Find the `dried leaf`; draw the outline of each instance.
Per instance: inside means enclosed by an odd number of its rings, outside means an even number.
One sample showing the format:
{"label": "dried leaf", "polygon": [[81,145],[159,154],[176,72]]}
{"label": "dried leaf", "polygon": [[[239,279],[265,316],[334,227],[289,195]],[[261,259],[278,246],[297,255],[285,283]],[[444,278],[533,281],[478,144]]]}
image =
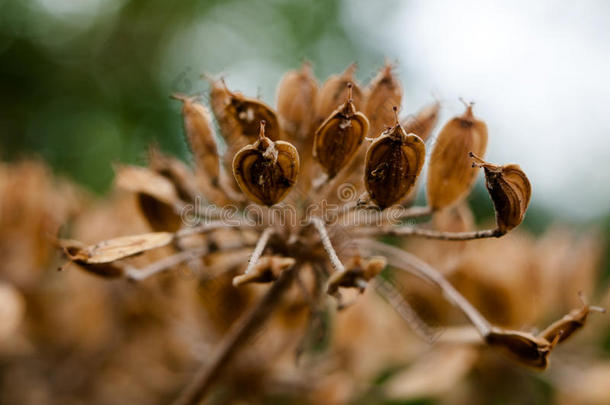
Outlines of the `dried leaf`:
{"label": "dried leaf", "polygon": [[424,107],[415,114],[415,116],[410,116],[403,120],[402,125],[406,133],[414,133],[420,137],[425,142],[428,140],[438,120],[440,108],[440,103],[437,101]]}
{"label": "dried leaf", "polygon": [[235,156],[233,160],[233,174],[242,192],[257,203],[271,206],[281,201],[295,184],[299,169],[299,156],[296,148],[287,142],[281,141],[274,142],[266,136],[266,122],[260,121],[260,137],[258,141],[241,149]]}
{"label": "dried leaf", "polygon": [[467,106],[466,112],[461,116],[452,119],[442,129],[436,141],[430,160],[427,183],[428,202],[433,209],[438,210],[456,203],[465,197],[475,183],[477,171],[471,165],[467,153],[472,152],[480,156],[484,155],[487,144],[487,125],[473,116],[472,104]]}

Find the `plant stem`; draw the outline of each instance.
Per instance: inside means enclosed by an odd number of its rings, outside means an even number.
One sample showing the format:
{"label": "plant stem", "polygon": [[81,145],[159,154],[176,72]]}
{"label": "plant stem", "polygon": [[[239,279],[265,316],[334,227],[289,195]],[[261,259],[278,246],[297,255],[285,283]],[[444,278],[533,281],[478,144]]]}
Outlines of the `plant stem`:
{"label": "plant stem", "polygon": [[418,236],[430,239],[457,241],[462,241],[503,236],[503,234],[496,229],[492,229],[466,232],[446,232],[415,227],[407,226],[402,227],[393,227],[371,228],[373,227],[359,229],[355,230],[360,234],[368,236],[379,236],[383,235],[396,236]]}
{"label": "plant stem", "polygon": [[153,275],[173,267],[185,261],[201,257],[207,253],[208,249],[199,249],[197,250],[193,250],[180,252],[171,256],[166,257],[140,269],[132,267],[127,267],[125,274],[126,278],[133,281],[139,281],[147,278]]}
{"label": "plant stem", "polygon": [[294,267],[283,272],[280,276],[272,285],[258,303],[234,325],[220,343],[209,364],[204,365],[195,375],[191,383],[187,386],[172,405],[194,405],[199,404],[213,384],[220,376],[224,368],[229,364],[240,348],[263,324],[272,312],[284,292],[290,285],[298,269]]}
{"label": "plant stem", "polygon": [[250,258],[246,269],[244,274],[247,274],[252,271],[252,270],[258,261],[264,250],[267,244],[270,237],[274,231],[272,227],[267,227],[261,234],[258,240],[254,250]]}
{"label": "plant stem", "polygon": [[328,255],[332,266],[338,272],[344,272],[345,268],[343,264],[340,260],[331,242],[326,229],[324,222],[319,218],[312,218],[311,222],[316,229],[320,237],[322,244]]}

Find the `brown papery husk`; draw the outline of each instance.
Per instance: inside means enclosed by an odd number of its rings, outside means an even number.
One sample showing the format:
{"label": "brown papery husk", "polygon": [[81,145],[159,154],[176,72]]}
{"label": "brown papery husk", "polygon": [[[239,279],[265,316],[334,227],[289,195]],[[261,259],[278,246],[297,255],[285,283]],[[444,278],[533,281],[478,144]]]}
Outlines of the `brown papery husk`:
{"label": "brown papery husk", "polygon": [[401,123],[406,133],[414,133],[420,137],[425,143],[429,140],[433,130],[438,121],[440,108],[440,103],[437,101],[422,108],[413,116],[409,116],[402,121]]}
{"label": "brown papery husk", "polygon": [[[394,114],[393,107],[401,105],[402,99],[402,87],[396,75],[392,72],[393,66],[387,61],[385,65],[371,81],[365,89],[364,94],[364,104],[363,111],[370,123],[369,137],[377,137],[389,126],[394,122]],[[406,131],[409,133],[414,131]]]}
{"label": "brown papery husk", "polygon": [[476,180],[477,170],[473,168],[468,153],[472,152],[482,157],[486,151],[487,141],[487,127],[484,122],[475,118],[472,112],[472,105],[469,105],[463,115],[453,118],[444,126],[436,140],[430,159],[427,182],[428,203],[435,211],[454,204],[465,198]]}

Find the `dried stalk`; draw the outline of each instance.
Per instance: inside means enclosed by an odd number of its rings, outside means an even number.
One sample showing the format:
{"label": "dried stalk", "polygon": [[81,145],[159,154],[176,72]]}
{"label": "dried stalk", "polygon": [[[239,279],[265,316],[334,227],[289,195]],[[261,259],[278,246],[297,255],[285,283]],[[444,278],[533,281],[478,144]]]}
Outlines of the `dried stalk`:
{"label": "dried stalk", "polygon": [[336,272],[344,272],[345,268],[343,264],[340,260],[331,242],[326,229],[324,222],[319,218],[313,218],[310,220],[316,229],[320,237],[323,246],[327,253],[331,263]]}
{"label": "dried stalk", "polygon": [[273,228],[268,227],[261,233],[251,257],[250,258],[246,269],[244,275],[250,273],[258,261],[264,250],[267,244],[270,237],[274,232]]}
{"label": "dried stalk", "polygon": [[491,330],[491,326],[481,313],[468,302],[445,278],[442,274],[432,267],[415,256],[398,248],[379,242],[368,239],[355,239],[353,242],[359,247],[365,250],[368,250],[367,254],[374,254],[386,256],[389,265],[396,267],[398,269],[412,273],[433,283],[441,289],[446,299],[460,309],[477,329],[483,337],[487,336]]}
{"label": "dried stalk", "polygon": [[283,294],[291,284],[297,270],[296,268],[291,268],[282,273],[256,305],[235,324],[223,339],[214,354],[209,364],[204,365],[195,375],[191,383],[187,386],[172,405],[194,405],[199,404],[213,384],[221,375],[223,370],[231,361],[246,341],[260,328],[270,315]]}
{"label": "dried stalk", "polygon": [[125,271],[125,277],[132,281],[139,281],[169,269],[183,262],[197,258],[198,258],[208,253],[208,249],[200,249],[194,250],[180,252],[157,261],[143,268],[127,267]]}
{"label": "dried stalk", "polygon": [[504,234],[496,229],[492,229],[466,232],[447,232],[420,228],[409,226],[403,226],[401,227],[377,227],[375,228],[371,227],[358,229],[355,231],[362,235],[371,236],[380,236],[384,235],[391,236],[417,236],[432,239],[454,241],[463,241],[495,237],[499,237]]}

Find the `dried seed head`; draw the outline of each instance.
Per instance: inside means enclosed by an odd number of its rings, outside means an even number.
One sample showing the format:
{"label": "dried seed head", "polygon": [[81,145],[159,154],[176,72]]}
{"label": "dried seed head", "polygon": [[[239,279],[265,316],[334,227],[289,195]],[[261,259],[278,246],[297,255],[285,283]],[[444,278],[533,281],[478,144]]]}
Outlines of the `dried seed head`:
{"label": "dried seed head", "polygon": [[415,133],[425,142],[428,140],[438,120],[440,108],[440,104],[438,101],[424,107],[415,114],[415,116],[410,116],[403,120],[402,124],[406,133]]}
{"label": "dried seed head", "polygon": [[268,255],[260,257],[254,268],[248,273],[237,276],[233,278],[233,285],[237,287],[249,283],[264,283],[273,281],[277,279],[283,271],[288,269],[294,266],[296,262],[294,258]]}
{"label": "dried seed head", "polygon": [[292,140],[302,140],[310,134],[314,113],[312,106],[314,105],[318,91],[318,84],[312,74],[310,62],[304,62],[300,70],[296,70],[290,71],[284,75],[278,87],[278,95],[277,108],[282,128],[286,135],[286,138]]}
{"label": "dried seed head", "polygon": [[336,295],[339,287],[356,288],[362,293],[365,289],[369,281],[380,273],[387,266],[387,261],[384,257],[378,256],[374,256],[367,259],[362,259],[359,255],[355,255],[346,266],[346,270],[341,272],[335,272],[329,280],[327,288],[327,293],[331,295]]}
{"label": "dried seed head", "polygon": [[202,172],[211,179],[215,185],[219,174],[219,156],[210,116],[208,109],[203,105],[184,95],[175,94],[172,97],[183,102],[182,113],[184,121],[184,128],[190,148],[191,148],[197,169]]}
{"label": "dried seed head", "polygon": [[472,166],[467,154],[471,151],[480,156],[484,156],[487,144],[487,128],[485,123],[475,118],[472,112],[472,104],[470,104],[463,115],[452,119],[442,129],[437,139],[431,155],[427,183],[427,192],[429,204],[434,210],[438,210],[458,202],[465,197],[475,183],[477,171]]}
{"label": "dried seed head", "polygon": [[378,137],[384,130],[394,119],[393,106],[401,106],[402,94],[402,89],[399,81],[392,71],[393,66],[386,62],[386,64],[372,80],[366,88],[364,94],[365,104],[363,111],[370,123],[370,137]]}
{"label": "dried seed head", "polygon": [[538,369],[543,370],[548,366],[548,357],[557,342],[556,338],[552,343],[543,338],[536,337],[527,333],[515,331],[506,331],[499,328],[494,328],[485,338],[486,343],[498,350],[507,356],[524,365]]}
{"label": "dried seed head", "polygon": [[486,186],[493,202],[496,214],[496,222],[499,233],[503,234],[517,226],[522,222],[530,200],[531,194],[531,186],[527,177],[518,165],[512,164],[501,166],[496,165],[486,162],[470,151],[470,155],[474,160],[473,166],[483,167],[486,179]]}
{"label": "dried seed head", "polygon": [[356,111],[352,98],[352,84],[347,82],[347,101],[330,115],[315,132],[314,139],[313,154],[328,176],[332,178],[351,161],[364,139],[369,127],[369,123],[366,117],[361,113]]}
{"label": "dried seed head", "polygon": [[[316,129],[343,103],[346,98],[351,98],[356,109],[362,109],[362,92],[355,80],[354,75],[357,65],[354,63],[347,67],[345,71],[340,75],[331,75],[323,85],[318,93],[315,109],[315,117],[312,129]],[[348,83],[352,84],[351,96],[348,96]]]}
{"label": "dried seed head", "polygon": [[583,306],[579,309],[575,309],[561,319],[552,324],[539,334],[539,336],[549,341],[553,341],[557,338],[559,344],[567,339],[578,330],[584,326],[590,312],[606,313],[606,309],[598,307],[587,305],[584,301],[582,293],[579,293]]}
{"label": "dried seed head", "polygon": [[[400,201],[414,186],[423,166],[425,158],[425,144],[416,134],[406,134],[396,117],[396,124],[387,130],[369,146],[365,160],[365,175],[364,180],[366,188],[371,198],[379,207],[383,209]],[[396,106],[393,113],[397,114]]]}
{"label": "dried seed head", "polygon": [[260,127],[259,140],[251,145],[247,145],[237,152],[233,160],[233,174],[242,192],[255,202],[270,206],[280,202],[296,182],[299,169],[299,157],[296,148],[288,142],[280,141],[275,142],[265,136],[266,122],[261,120]]}

